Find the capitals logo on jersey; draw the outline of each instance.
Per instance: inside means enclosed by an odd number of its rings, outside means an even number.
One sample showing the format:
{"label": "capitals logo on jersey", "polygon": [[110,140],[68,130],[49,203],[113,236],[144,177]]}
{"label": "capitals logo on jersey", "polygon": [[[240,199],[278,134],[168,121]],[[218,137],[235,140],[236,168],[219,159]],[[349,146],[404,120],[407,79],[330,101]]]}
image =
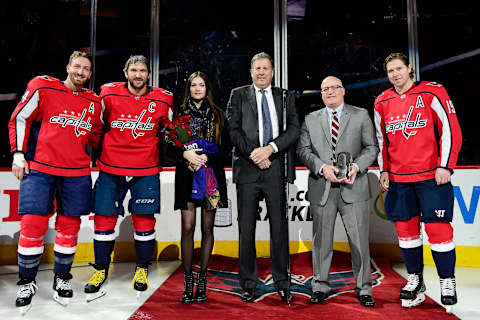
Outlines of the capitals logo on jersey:
{"label": "capitals logo on jersey", "polygon": [[[208,283],[207,288],[211,290],[218,291],[241,296],[243,290],[241,286],[238,272],[232,272],[212,269],[208,268]],[[356,286],[356,282],[354,277],[353,270],[339,272],[331,272],[329,275],[329,281],[331,289],[328,297],[336,296],[348,292],[353,292]],[[290,292],[310,297],[312,290],[312,284],[313,276],[307,277],[304,275],[292,274],[291,279]],[[264,279],[259,279],[255,289],[256,297],[255,301],[259,301],[268,296],[277,294],[272,275],[270,274]],[[372,287],[380,285],[381,281],[384,277],[375,263],[372,262],[371,267]],[[199,271],[199,266],[195,266],[195,271]]]}
{"label": "capitals logo on jersey", "polygon": [[421,95],[420,94],[417,98],[416,106],[410,106],[408,113],[401,116],[399,115],[395,117],[390,117],[390,119],[386,119],[386,124],[385,128],[387,133],[395,134],[397,131],[401,131],[406,140],[411,136],[416,135],[419,129],[426,127],[428,120],[426,119],[422,119],[422,113],[420,112],[417,113],[414,119],[412,119],[412,115],[415,109],[421,108],[425,108]]}
{"label": "capitals logo on jersey", "polygon": [[[61,113],[59,115],[50,117],[49,122],[53,124],[57,124],[64,128],[68,126],[73,126],[75,135],[79,137],[86,134],[92,129],[91,117],[85,120],[87,113],[94,115],[95,111],[94,104],[95,103],[91,102],[88,108],[84,108],[81,114],[73,111],[68,111],[67,108]],[[80,128],[83,129],[85,130],[80,130]]]}
{"label": "capitals logo on jersey", "polygon": [[144,136],[145,133],[140,131],[150,131],[154,129],[155,125],[154,123],[151,123],[153,117],[146,117],[147,112],[151,113],[155,112],[157,106],[155,102],[150,102],[147,109],[143,109],[139,115],[135,115],[127,114],[129,115],[122,114],[120,118],[111,122],[111,128],[117,128],[123,131],[126,129],[131,131],[133,138],[136,139],[141,136]]}

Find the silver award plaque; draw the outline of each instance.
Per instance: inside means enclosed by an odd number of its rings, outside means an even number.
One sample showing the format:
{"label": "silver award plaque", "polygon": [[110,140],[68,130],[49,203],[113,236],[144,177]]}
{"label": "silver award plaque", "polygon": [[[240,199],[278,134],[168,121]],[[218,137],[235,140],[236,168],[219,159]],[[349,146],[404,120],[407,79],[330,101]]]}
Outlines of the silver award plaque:
{"label": "silver award plaque", "polygon": [[352,158],[349,152],[340,152],[337,156],[337,167],[339,171],[336,178],[340,180],[346,177],[348,177],[349,169],[352,162]]}

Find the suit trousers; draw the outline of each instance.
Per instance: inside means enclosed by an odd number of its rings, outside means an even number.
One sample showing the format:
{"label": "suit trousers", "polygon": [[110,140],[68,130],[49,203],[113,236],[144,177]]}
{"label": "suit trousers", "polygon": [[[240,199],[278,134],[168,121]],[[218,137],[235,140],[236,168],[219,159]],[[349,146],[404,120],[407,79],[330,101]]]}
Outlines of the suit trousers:
{"label": "suit trousers", "polygon": [[335,222],[337,216],[337,212],[339,212],[346,231],[351,251],[352,266],[354,275],[356,282],[356,293],[360,295],[372,295],[369,241],[369,200],[351,203],[345,203],[341,196],[341,188],[331,188],[329,194],[328,199],[325,206],[311,205],[311,209],[313,220],[313,239],[312,258],[314,277],[312,283],[312,291],[330,292],[331,288],[328,279],[332,259]]}
{"label": "suit trousers", "polygon": [[271,266],[274,285],[277,290],[289,288],[289,279],[288,275],[289,259],[288,226],[288,221],[285,210],[285,194],[283,172],[280,171],[279,161],[275,161],[269,169],[262,170],[259,179],[252,183],[237,184],[237,194],[239,234],[239,269],[240,283],[243,289],[255,288],[258,280],[257,264],[256,259],[255,236],[257,217],[257,211],[260,199],[264,197],[266,202],[267,212],[269,217]]}

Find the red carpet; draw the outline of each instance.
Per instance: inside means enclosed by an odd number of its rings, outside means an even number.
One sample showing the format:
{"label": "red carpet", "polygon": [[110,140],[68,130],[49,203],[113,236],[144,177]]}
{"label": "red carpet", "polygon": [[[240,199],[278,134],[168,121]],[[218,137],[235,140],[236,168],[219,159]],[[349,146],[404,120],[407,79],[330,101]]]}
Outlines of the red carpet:
{"label": "red carpet", "polygon": [[236,259],[219,256],[213,256],[209,266],[207,302],[200,304],[183,305],[179,301],[183,291],[183,270],[181,266],[149,299],[130,319],[135,320],[166,319],[186,319],[190,320],[209,319],[249,319],[253,320],[264,319],[347,319],[351,320],[360,319],[405,319],[458,319],[454,316],[447,314],[442,307],[429,298],[421,305],[411,309],[402,309],[398,295],[405,282],[404,279],[392,270],[388,259],[377,259],[372,263],[373,295],[376,302],[376,308],[367,308],[360,306],[354,292],[355,284],[351,269],[350,254],[335,251],[330,275],[333,295],[320,305],[309,304],[312,276],[311,253],[302,253],[291,256],[292,274],[292,291],[296,299],[290,307],[281,302],[275,291],[270,271],[270,263],[268,258],[258,258],[258,266],[260,282],[256,289],[257,300],[253,303],[243,303],[240,299],[241,289],[239,285]]}

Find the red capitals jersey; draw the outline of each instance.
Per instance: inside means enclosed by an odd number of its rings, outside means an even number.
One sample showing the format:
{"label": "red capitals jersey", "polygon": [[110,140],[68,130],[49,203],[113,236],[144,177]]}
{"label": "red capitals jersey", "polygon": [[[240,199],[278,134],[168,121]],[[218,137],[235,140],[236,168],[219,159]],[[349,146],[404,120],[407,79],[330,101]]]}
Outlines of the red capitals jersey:
{"label": "red capitals jersey", "polygon": [[437,167],[447,168],[453,171],[456,164],[462,141],[462,135],[453,104],[444,87],[438,83],[422,81],[416,83],[406,92],[400,95],[392,88],[383,92],[375,101],[375,122],[380,150],[378,160],[380,171],[388,171],[390,180],[397,182],[413,182],[422,181],[434,178]]}
{"label": "red capitals jersey", "polygon": [[144,176],[156,174],[160,171],[159,156],[159,131],[169,119],[173,102],[173,95],[164,89],[153,87],[148,87],[147,93],[143,95],[135,95],[130,93],[125,82],[117,82],[103,85],[101,89],[101,99],[104,110],[103,117],[107,129],[104,135],[98,166],[100,170],[112,174],[128,176]]}
{"label": "red capitals jersey", "polygon": [[24,94],[13,113],[9,122],[9,135],[12,152],[24,152],[30,168],[47,174],[72,177],[90,175],[90,158],[85,149],[87,143],[97,149],[102,133],[101,110],[100,98],[93,91],[86,89],[79,91],[72,91],[57,79],[47,76],[39,76],[30,81]]}

